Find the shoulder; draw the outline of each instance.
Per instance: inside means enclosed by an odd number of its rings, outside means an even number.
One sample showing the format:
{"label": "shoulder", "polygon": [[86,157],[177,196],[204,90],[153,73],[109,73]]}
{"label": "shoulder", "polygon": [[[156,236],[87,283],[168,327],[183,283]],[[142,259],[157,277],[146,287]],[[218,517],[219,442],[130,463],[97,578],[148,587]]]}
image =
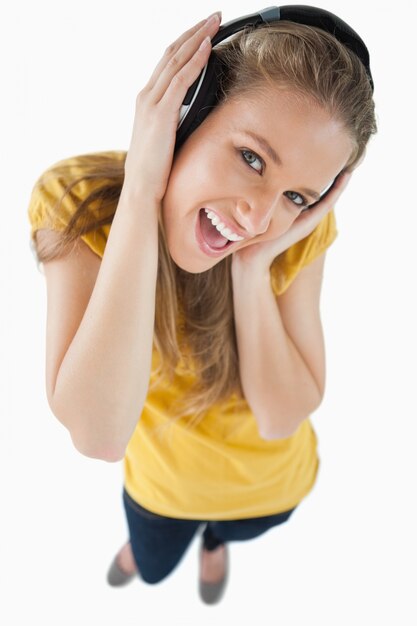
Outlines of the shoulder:
{"label": "shoulder", "polygon": [[[36,244],[36,231],[43,229],[48,229],[55,232],[63,231],[71,221],[82,203],[91,193],[116,180],[123,180],[126,151],[107,151],[73,156],[54,163],[42,172],[36,181],[32,191],[27,211],[31,229],[31,237],[32,245]],[[84,242],[98,255],[102,256],[110,227],[106,224],[94,232],[90,231],[83,235]],[[92,203],[90,212],[84,212],[83,221],[97,218],[93,210],[100,205]],[[54,238],[53,234],[44,234],[40,237]]]}
{"label": "shoulder", "polygon": [[[126,151],[105,151],[107,152],[90,153],[69,157],[54,163],[44,170],[36,181],[33,189],[33,193],[48,195],[54,198],[71,184],[84,178],[84,187],[78,191],[80,193],[88,191],[90,187],[94,187],[94,183],[105,181],[105,172],[110,173],[112,165],[120,164],[120,167],[124,167],[124,163],[126,156]],[[100,176],[94,175],[98,172]]]}

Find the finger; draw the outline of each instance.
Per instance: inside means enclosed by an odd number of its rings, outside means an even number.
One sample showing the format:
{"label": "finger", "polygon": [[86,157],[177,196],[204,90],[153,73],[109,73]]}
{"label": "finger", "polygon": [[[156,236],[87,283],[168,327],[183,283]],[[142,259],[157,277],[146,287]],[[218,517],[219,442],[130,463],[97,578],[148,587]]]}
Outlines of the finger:
{"label": "finger", "polygon": [[[220,23],[218,19],[205,24],[190,38],[182,44],[180,48],[173,54],[169,58],[165,57],[165,65],[161,71],[151,91],[151,98],[152,102],[157,103],[162,99],[173,79],[177,76],[190,60],[194,60],[193,64],[194,66],[196,61],[200,63],[200,72],[208,58],[207,52],[211,48],[206,48],[203,55],[199,48],[205,38],[208,36],[212,38],[217,31]],[[190,81],[184,88],[183,97],[192,83]],[[184,71],[180,78],[184,81],[185,75]],[[202,62],[204,55],[204,63]],[[198,73],[194,79],[198,77]]]}
{"label": "finger", "polygon": [[158,77],[163,68],[166,64],[166,58],[168,53],[170,54],[175,52],[183,43],[199,30],[203,27],[207,20],[206,18],[205,18],[192,27],[186,31],[175,41],[168,46],[165,51],[163,56],[158,63],[153,72],[148,82],[147,87],[152,88]]}
{"label": "finger", "polygon": [[346,187],[353,173],[344,171],[335,180],[330,190],[326,194],[325,198],[320,200],[307,210],[302,211],[295,221],[295,222],[299,228],[308,230],[307,234],[317,226],[326,215],[328,213],[335,207],[336,202]]}
{"label": "finger", "polygon": [[335,196],[332,201],[334,202],[341,194],[347,186],[352,176],[352,172],[347,171],[343,171],[337,178],[329,195],[329,196],[333,196],[333,191]]}
{"label": "finger", "polygon": [[344,171],[336,177],[336,178],[333,184],[329,190],[322,199],[316,202],[310,209],[316,213],[320,212],[324,214],[327,212],[326,211],[333,207],[335,203],[346,187],[352,175],[352,172]]}
{"label": "finger", "polygon": [[158,104],[166,113],[170,118],[173,113],[178,124],[179,112],[188,88],[193,84],[201,73],[202,69],[207,62],[211,49],[211,43],[209,38],[204,48],[199,48],[191,59],[185,65],[180,71],[175,74]]}
{"label": "finger", "polygon": [[364,160],[366,155],[366,148],[365,148],[362,155],[359,160],[358,160],[350,171],[352,171],[353,172],[356,168],[360,166]]}
{"label": "finger", "polygon": [[182,47],[187,41],[198,39],[200,45],[201,41],[210,33],[210,29],[212,26],[207,19],[201,20],[201,21],[181,35],[178,39],[167,47],[162,58],[160,60],[153,72],[148,82],[146,87],[148,90],[152,90],[166,67],[169,61]]}

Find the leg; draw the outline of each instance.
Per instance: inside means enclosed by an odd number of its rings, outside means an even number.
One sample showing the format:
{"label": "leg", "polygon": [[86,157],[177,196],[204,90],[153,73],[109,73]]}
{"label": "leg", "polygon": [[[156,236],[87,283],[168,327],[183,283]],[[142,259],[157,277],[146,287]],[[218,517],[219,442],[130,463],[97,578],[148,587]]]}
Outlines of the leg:
{"label": "leg", "polygon": [[125,509],[129,531],[132,552],[141,578],[147,583],[154,584],[159,582],[170,574],[180,562],[202,522],[195,520],[186,520],[166,517],[158,515],[142,507],[129,496],[123,488],[123,502]]}
{"label": "leg", "polygon": [[227,541],[248,540],[264,533],[273,526],[283,523],[288,520],[295,508],[288,511],[271,516],[218,522],[214,521],[208,522],[203,534],[203,544],[201,548],[200,575],[200,595],[206,604],[212,604],[219,601],[224,591],[228,574],[228,558]]}

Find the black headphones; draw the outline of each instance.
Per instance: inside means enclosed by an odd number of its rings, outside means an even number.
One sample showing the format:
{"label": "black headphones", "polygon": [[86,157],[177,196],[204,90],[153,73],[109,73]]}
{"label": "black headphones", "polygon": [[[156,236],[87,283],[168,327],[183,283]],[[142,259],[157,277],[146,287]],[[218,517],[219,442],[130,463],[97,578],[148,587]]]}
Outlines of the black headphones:
{"label": "black headphones", "polygon": [[[287,5],[280,7],[272,6],[221,25],[212,40],[212,47],[248,26],[258,27],[257,26],[282,20],[290,21],[321,28],[336,37],[340,42],[348,47],[357,55],[364,65],[373,91],[374,87],[369,63],[369,53],[363,41],[355,31],[345,22],[330,12],[316,7],[301,5]],[[221,70],[221,64],[216,56],[211,52],[208,62],[197,79],[188,90],[182,105],[176,135],[175,152],[188,136],[202,123],[218,100],[218,77]]]}

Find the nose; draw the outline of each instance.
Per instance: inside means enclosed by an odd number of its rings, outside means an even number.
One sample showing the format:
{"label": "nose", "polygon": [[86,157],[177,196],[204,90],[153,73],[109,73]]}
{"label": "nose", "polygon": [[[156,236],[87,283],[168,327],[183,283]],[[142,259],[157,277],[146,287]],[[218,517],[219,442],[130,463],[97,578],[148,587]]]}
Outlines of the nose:
{"label": "nose", "polygon": [[271,220],[277,205],[276,198],[268,201],[249,202],[242,199],[237,203],[237,218],[242,227],[246,229],[252,238],[253,237],[263,234],[268,230]]}

